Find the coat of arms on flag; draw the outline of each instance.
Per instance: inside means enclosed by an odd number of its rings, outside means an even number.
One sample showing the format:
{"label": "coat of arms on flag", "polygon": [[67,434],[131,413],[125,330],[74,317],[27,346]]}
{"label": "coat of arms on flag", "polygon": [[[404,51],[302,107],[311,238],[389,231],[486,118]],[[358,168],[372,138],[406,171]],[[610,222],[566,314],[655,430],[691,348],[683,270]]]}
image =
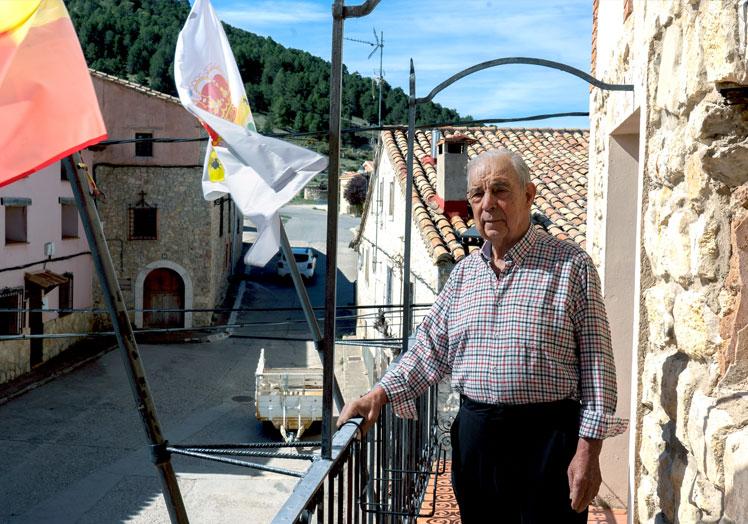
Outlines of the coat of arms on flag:
{"label": "coat of arms on flag", "polygon": [[201,121],[210,137],[205,160],[202,184],[205,198],[211,200],[229,193],[241,212],[258,226],[258,238],[244,259],[248,264],[264,266],[277,251],[280,243],[280,222],[278,211],[313,177],[327,167],[327,159],[319,154],[284,141],[264,136],[257,133],[243,83],[223,28],[212,7],[209,0],[196,0],[177,41],[175,57],[175,78],[181,103]]}

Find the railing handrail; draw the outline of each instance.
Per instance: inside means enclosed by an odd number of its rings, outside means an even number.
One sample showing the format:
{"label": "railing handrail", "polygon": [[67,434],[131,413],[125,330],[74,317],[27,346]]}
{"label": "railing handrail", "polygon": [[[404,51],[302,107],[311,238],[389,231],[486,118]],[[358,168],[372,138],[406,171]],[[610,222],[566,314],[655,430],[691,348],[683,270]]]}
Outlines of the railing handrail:
{"label": "railing handrail", "polygon": [[329,474],[336,466],[355,438],[359,427],[363,419],[359,417],[348,420],[334,435],[332,445],[332,459],[319,459],[314,461],[303,477],[297,484],[284,505],[274,518],[272,524],[286,524],[297,521],[308,506],[309,500],[319,489]]}

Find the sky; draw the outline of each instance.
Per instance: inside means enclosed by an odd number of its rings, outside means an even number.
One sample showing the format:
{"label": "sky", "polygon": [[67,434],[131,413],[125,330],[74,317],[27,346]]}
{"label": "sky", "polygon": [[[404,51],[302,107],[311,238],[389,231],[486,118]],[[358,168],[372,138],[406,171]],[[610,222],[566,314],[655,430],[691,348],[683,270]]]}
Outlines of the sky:
{"label": "sky", "polygon": [[[344,37],[374,42],[373,30],[383,33],[383,66],[385,79],[390,85],[402,88],[407,94],[409,59],[414,59],[417,96],[424,96],[443,80],[468,67],[492,59],[515,56],[541,58],[565,63],[589,73],[590,60],[592,0],[382,0],[375,10],[365,18],[346,20]],[[537,114],[588,110],[589,92],[587,83],[566,73],[536,66],[505,65],[470,75],[438,94],[434,101],[477,119],[518,117]],[[226,23],[272,39],[284,46],[304,50],[329,61],[331,56],[332,0],[211,0],[219,16]],[[357,71],[365,76],[377,76],[379,66],[378,52],[368,60],[372,45],[344,40],[344,62],[350,72]],[[506,126],[589,128],[587,117],[566,117],[528,123],[502,124]],[[347,5],[359,4],[364,0],[346,0]]]}

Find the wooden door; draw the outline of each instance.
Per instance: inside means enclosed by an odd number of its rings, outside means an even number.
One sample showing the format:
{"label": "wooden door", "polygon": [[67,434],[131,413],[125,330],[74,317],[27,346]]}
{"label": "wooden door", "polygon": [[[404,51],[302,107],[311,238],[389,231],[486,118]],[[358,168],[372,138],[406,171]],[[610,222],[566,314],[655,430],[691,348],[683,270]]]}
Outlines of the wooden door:
{"label": "wooden door", "polygon": [[[171,269],[159,268],[150,272],[145,280],[143,294],[143,306],[144,310],[153,309],[161,310],[170,309],[184,309],[184,284],[180,275]],[[145,311],[143,317],[144,327],[184,327],[184,311]]]}

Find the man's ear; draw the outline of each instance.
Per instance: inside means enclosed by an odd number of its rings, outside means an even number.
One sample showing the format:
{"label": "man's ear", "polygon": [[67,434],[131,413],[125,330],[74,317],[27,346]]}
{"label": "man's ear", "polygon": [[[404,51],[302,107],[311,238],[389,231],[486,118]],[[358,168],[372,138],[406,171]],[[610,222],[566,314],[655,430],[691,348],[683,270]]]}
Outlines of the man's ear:
{"label": "man's ear", "polygon": [[525,194],[527,201],[528,206],[531,205],[536,195],[537,189],[534,183],[530,182],[528,182],[525,189]]}

